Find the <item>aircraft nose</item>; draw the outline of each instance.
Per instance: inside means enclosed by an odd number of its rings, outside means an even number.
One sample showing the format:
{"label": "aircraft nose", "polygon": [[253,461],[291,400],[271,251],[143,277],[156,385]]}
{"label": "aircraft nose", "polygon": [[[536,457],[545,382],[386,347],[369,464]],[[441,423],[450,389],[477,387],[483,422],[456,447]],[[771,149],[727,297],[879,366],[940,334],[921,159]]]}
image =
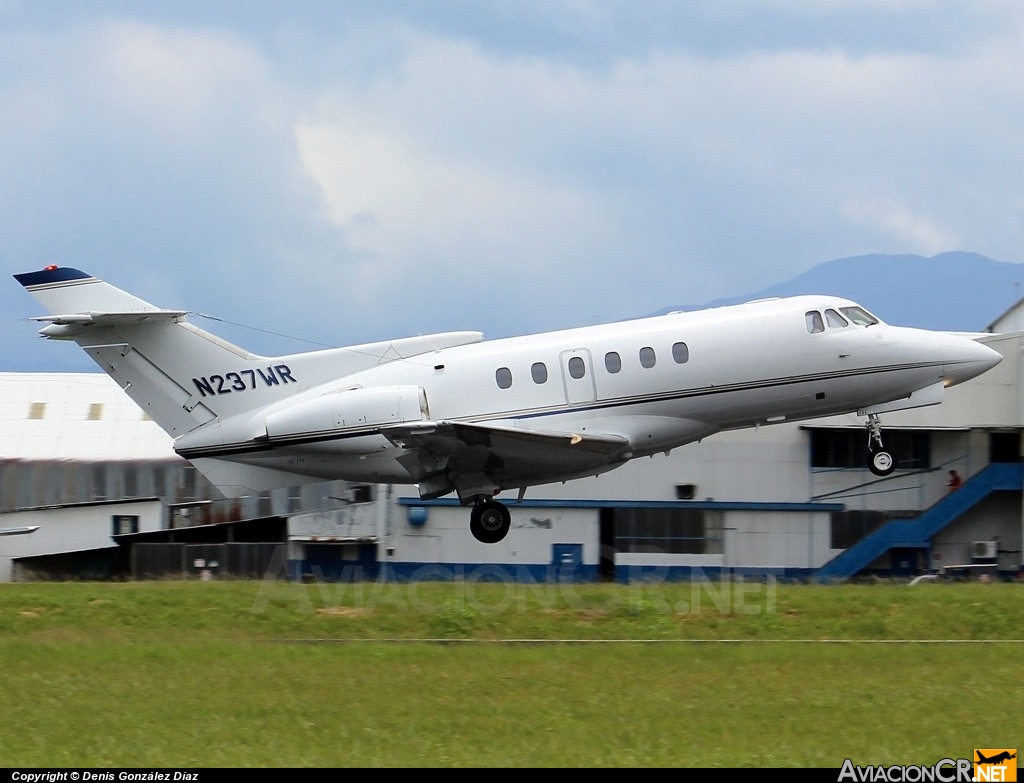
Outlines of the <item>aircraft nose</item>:
{"label": "aircraft nose", "polygon": [[943,360],[945,384],[949,386],[964,382],[978,376],[999,364],[1003,359],[1002,355],[988,346],[972,339],[950,335],[943,341]]}

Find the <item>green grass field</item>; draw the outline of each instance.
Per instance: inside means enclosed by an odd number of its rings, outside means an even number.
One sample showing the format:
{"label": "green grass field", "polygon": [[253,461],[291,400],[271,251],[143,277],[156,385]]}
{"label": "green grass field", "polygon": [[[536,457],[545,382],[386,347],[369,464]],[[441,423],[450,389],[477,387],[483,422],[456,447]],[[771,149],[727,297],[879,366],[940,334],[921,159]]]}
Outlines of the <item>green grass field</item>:
{"label": "green grass field", "polygon": [[742,584],[577,585],[452,583],[315,585],[229,581],[221,582],[63,583],[0,585],[0,766],[346,767],[351,766],[840,766],[848,756],[857,764],[932,764],[943,757],[968,757],[973,748],[1024,745],[1017,709],[1024,665],[1024,597],[1020,584],[843,585],[833,586]]}

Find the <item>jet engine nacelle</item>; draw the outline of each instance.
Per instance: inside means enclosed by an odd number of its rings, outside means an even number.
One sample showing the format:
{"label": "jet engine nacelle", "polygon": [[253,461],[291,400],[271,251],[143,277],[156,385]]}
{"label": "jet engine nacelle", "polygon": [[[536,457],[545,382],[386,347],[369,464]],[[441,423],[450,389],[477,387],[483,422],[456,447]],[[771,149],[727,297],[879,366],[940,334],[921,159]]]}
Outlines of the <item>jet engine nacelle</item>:
{"label": "jet engine nacelle", "polygon": [[425,420],[429,418],[425,391],[420,386],[386,386],[382,387],[351,389],[333,393],[299,403],[289,408],[270,415],[266,419],[266,431],[270,440],[309,435],[346,429],[360,429]]}

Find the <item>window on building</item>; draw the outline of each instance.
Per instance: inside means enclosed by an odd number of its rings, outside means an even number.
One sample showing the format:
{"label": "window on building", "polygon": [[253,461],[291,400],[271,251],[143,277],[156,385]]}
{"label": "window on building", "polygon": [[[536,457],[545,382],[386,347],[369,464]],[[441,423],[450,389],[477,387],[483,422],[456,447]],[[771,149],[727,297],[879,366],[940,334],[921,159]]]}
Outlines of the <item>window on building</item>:
{"label": "window on building", "polygon": [[138,485],[138,478],[139,468],[138,463],[131,462],[123,464],[124,493],[125,497],[135,497],[139,496]]}
{"label": "window on building", "polygon": [[[867,468],[867,433],[862,429],[855,430],[833,429],[810,429],[811,468]],[[931,467],[931,434],[926,431],[884,429],[882,435],[885,448],[896,457],[899,467],[903,469],[927,469]]]}
{"label": "window on building", "polygon": [[373,501],[372,489],[371,485],[365,484],[356,484],[351,487],[351,503],[365,503]]}
{"label": "window on building", "polygon": [[39,420],[43,419],[45,415],[46,403],[42,402],[35,402],[30,404],[30,410],[29,408],[28,418],[34,420]]}
{"label": "window on building", "polygon": [[107,463],[95,463],[92,467],[92,494],[90,500],[103,500],[107,498],[107,470],[108,466]]}
{"label": "window on building", "polygon": [[544,384],[548,379],[548,372],[545,364],[541,362],[536,362],[531,367],[531,375],[534,382],[538,384]]}
{"label": "window on building", "polygon": [[197,492],[197,470],[192,464],[185,464],[182,469],[181,478],[182,480],[179,491],[179,496],[181,500],[194,500],[198,499]]}
{"label": "window on building", "polygon": [[639,357],[642,368],[653,368],[656,363],[656,355],[654,349],[650,347],[642,347],[639,352]]}
{"label": "window on building", "polygon": [[867,535],[892,519],[904,519],[916,517],[921,512],[912,510],[902,511],[883,511],[850,510],[832,512],[830,523],[830,548],[845,549],[855,544]]}
{"label": "window on building", "polygon": [[139,515],[112,515],[112,535],[116,536],[121,535],[139,533]]}
{"label": "window on building", "polygon": [[685,554],[722,554],[722,511],[707,509],[660,508],[623,508],[614,510],[615,545],[618,552],[630,552]]}
{"label": "window on building", "polygon": [[678,342],[672,345],[672,355],[675,362],[679,364],[682,364],[687,362],[689,358],[689,352],[687,344],[683,342]]}
{"label": "window on building", "polygon": [[102,415],[103,403],[91,403],[86,417],[90,421],[98,421],[102,419]]}
{"label": "window on building", "polygon": [[502,389],[507,389],[511,387],[512,383],[512,374],[510,368],[502,367],[496,370],[495,376],[498,387]]}
{"label": "window on building", "polygon": [[620,355],[616,352],[608,352],[605,356],[605,366],[607,371],[612,374],[620,372],[622,366]]}
{"label": "window on building", "polygon": [[303,506],[302,489],[302,485],[293,485],[288,488],[288,509],[290,513],[295,513],[301,511]]}

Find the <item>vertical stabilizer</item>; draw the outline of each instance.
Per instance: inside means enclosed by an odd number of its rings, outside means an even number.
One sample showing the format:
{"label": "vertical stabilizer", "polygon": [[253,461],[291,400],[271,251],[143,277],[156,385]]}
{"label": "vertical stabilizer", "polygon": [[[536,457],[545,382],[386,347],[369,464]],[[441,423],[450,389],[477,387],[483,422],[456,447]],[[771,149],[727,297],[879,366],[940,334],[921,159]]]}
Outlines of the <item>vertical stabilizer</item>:
{"label": "vertical stabilizer", "polygon": [[160,310],[153,305],[84,272],[71,268],[50,266],[40,271],[13,275],[43,306],[51,315],[94,312],[143,312]]}
{"label": "vertical stabilizer", "polygon": [[34,319],[49,324],[40,331],[45,338],[75,341],[149,416],[174,438],[216,419],[233,416],[267,403],[266,388],[289,380],[286,365],[270,363],[187,322],[185,311],[161,309],[96,277],[76,269],[51,266],[39,271],[14,276],[51,314]]}

